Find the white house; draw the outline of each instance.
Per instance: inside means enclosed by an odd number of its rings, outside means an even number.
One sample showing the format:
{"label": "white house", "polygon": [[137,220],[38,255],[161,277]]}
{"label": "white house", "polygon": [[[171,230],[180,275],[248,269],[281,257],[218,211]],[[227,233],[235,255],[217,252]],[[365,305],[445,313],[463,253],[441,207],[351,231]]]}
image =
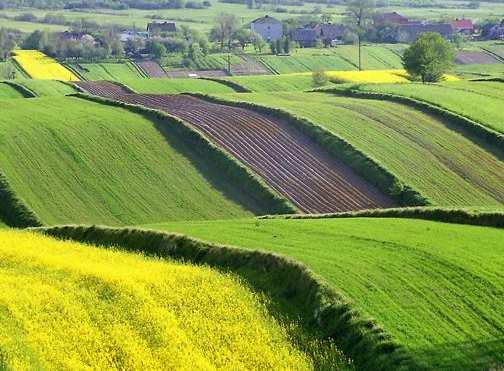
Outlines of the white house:
{"label": "white house", "polygon": [[256,33],[260,35],[266,41],[275,41],[283,36],[283,26],[281,22],[274,18],[267,15],[266,16],[256,19],[251,22],[251,31]]}

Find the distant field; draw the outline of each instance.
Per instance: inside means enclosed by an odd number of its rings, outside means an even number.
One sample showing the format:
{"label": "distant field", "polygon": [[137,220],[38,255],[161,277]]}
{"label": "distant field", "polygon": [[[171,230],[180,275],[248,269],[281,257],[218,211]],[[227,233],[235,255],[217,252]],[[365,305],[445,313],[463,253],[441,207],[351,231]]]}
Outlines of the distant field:
{"label": "distant field", "polygon": [[[214,53],[203,57],[196,62],[193,68],[197,70],[220,70],[228,68],[228,53]],[[162,64],[167,70],[180,68],[184,67],[182,64],[182,54],[170,54],[163,60]],[[231,65],[241,63],[242,59],[234,54],[230,54],[230,61]]]}
{"label": "distant field", "polygon": [[0,82],[0,99],[20,98],[24,98],[23,94],[22,94],[17,90],[13,87],[5,83]]}
{"label": "distant field", "polygon": [[121,81],[129,79],[141,78],[143,77],[133,65],[131,62],[107,63],[83,63],[71,66],[88,80],[112,80]]}
{"label": "distant field", "polygon": [[348,219],[296,220],[253,220],[210,222],[170,223],[146,226],[152,228],[181,233],[204,240],[223,244],[270,251],[288,256],[304,263],[352,301],[358,309],[374,319],[422,365],[430,369],[486,369],[492,364],[501,364],[504,360],[504,344],[501,339],[504,328],[504,313],[498,303],[503,294],[504,280],[500,270],[504,262],[504,230],[416,220],[353,218]]}
{"label": "distant field", "polygon": [[448,127],[437,119],[418,111],[397,103],[383,101],[337,97],[329,94],[315,93],[298,93],[292,92],[269,94],[244,93],[233,95],[233,99],[246,101],[284,109],[300,117],[304,117],[338,135],[383,165],[405,182],[439,205],[480,206],[502,206],[504,202],[504,162]]}
{"label": "distant field", "polygon": [[313,79],[311,75],[294,75],[286,74],[284,75],[243,76],[227,77],[226,79],[237,83],[255,92],[265,92],[288,91],[300,91],[313,89],[317,87],[313,82]]}
{"label": "distant field", "polygon": [[2,230],[0,234],[0,303],[0,348],[2,352],[2,368],[11,369],[88,369],[294,369],[311,370],[311,360],[290,343],[285,329],[269,314],[258,296],[234,277],[206,268],[148,258],[142,256],[70,242],[64,242],[27,232]]}
{"label": "distant field", "polygon": [[9,28],[19,30],[25,33],[30,33],[36,30],[47,30],[51,32],[59,32],[63,31],[68,30],[68,26],[58,25],[46,24],[31,22],[25,22],[17,21],[9,19],[1,18],[0,16],[0,28],[4,27],[5,28]]}
{"label": "distant field", "polygon": [[51,80],[29,80],[27,79],[25,80],[16,81],[20,84],[24,86],[37,95],[42,97],[47,96],[59,96],[71,94],[78,92],[74,88],[69,85],[59,81]]}
{"label": "distant field", "polygon": [[158,124],[125,110],[93,103],[76,98],[51,98],[4,100],[2,104],[2,117],[0,127],[0,168],[7,177],[15,191],[38,215],[46,224],[71,223],[134,224],[168,220],[205,219],[217,219],[250,216],[253,210],[260,214],[264,213],[245,195],[240,193],[219,174],[214,173],[205,161],[175,135],[167,124]]}
{"label": "distant field", "polygon": [[[286,56],[262,55],[264,56],[256,57],[271,69],[277,73],[282,74],[298,72],[311,72],[319,69],[328,70],[354,70],[358,69],[358,50],[356,46],[350,45],[344,45],[331,48],[313,49],[315,48],[297,49],[290,55]],[[362,57],[364,69],[395,69],[403,67],[398,51],[384,45],[363,46],[363,55]]]}
{"label": "distant field", "polygon": [[500,63],[498,64],[468,65],[464,65],[456,66],[455,71],[457,74],[467,78],[476,78],[480,77],[489,76],[504,77],[504,63]]}
{"label": "distant field", "polygon": [[231,88],[218,82],[207,80],[192,78],[182,78],[178,79],[143,79],[125,80],[121,81],[137,92],[142,93],[167,94],[175,94],[187,92],[195,92],[211,94],[221,94],[234,93],[235,91]]}
{"label": "distant field", "polygon": [[[504,95],[500,98],[458,89],[458,83],[454,82],[441,85],[426,85],[418,84],[414,86],[407,86],[399,84],[392,85],[384,84],[370,84],[358,86],[358,90],[389,93],[406,96],[422,100],[458,113],[494,130],[504,133],[504,122],[502,118],[502,108],[504,104]],[[475,89],[479,86],[486,86],[476,82]]]}

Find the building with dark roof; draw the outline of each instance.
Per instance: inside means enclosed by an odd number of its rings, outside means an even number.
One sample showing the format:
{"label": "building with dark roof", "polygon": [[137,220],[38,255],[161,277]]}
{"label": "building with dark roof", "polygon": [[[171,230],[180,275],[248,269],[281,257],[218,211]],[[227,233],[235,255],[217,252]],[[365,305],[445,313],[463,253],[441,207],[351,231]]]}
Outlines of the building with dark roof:
{"label": "building with dark roof", "polygon": [[316,46],[317,40],[319,35],[319,31],[317,27],[302,27],[294,29],[291,33],[291,40],[295,41],[302,47],[312,47]]}
{"label": "building with dark roof", "polygon": [[406,24],[410,23],[409,18],[405,17],[394,11],[395,12],[384,13],[380,13],[376,14],[373,18],[374,24],[377,26],[385,24],[400,25]]}
{"label": "building with dark roof", "polygon": [[337,41],[342,41],[347,31],[347,27],[341,24],[335,24],[328,23],[322,24],[317,26],[318,32],[320,38],[326,47]]}
{"label": "building with dark roof", "polygon": [[256,19],[251,22],[251,31],[260,35],[262,39],[269,42],[271,41],[275,41],[283,36],[283,27],[282,23],[278,20],[268,15]]}
{"label": "building with dark roof", "polygon": [[472,21],[468,19],[456,19],[450,23],[455,33],[458,33],[466,35],[472,35],[474,32],[474,25]]}
{"label": "building with dark roof", "polygon": [[452,39],[454,31],[451,24],[445,23],[439,24],[410,24],[400,25],[397,30],[396,42],[405,43],[410,43],[415,41],[422,33],[429,32],[434,32],[440,34],[444,38],[448,40]]}
{"label": "building with dark roof", "polygon": [[152,34],[161,33],[169,33],[176,32],[176,26],[175,22],[163,21],[165,22],[152,22],[148,23],[147,28],[147,32],[152,35]]}

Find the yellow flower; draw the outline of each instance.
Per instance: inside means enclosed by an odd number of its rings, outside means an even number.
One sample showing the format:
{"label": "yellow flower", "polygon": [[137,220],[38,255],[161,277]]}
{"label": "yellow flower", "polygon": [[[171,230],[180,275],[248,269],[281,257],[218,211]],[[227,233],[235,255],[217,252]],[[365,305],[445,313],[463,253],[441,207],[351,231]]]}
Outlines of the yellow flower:
{"label": "yellow flower", "polygon": [[36,50],[15,50],[13,58],[26,73],[29,76],[33,79],[48,80],[79,81],[78,77],[55,60]]}

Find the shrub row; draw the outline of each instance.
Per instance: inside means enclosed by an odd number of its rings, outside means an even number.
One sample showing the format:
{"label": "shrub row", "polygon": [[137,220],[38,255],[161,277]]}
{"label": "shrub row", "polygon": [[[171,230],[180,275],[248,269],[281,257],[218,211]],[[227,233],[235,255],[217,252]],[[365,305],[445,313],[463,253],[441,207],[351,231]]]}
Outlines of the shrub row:
{"label": "shrub row", "polygon": [[78,93],[73,96],[112,106],[121,107],[142,115],[150,120],[160,121],[164,124],[168,124],[170,129],[179,139],[187,144],[189,148],[197,152],[201,159],[208,162],[212,168],[216,169],[232,183],[236,185],[245,193],[250,196],[259,205],[265,210],[269,210],[268,213],[276,214],[283,213],[294,213],[298,211],[289,201],[279,195],[254,174],[232,157],[222,150],[208,141],[205,137],[181,120],[162,111],[146,108],[140,105],[129,104],[103,98]]}
{"label": "shrub row", "polygon": [[7,80],[2,82],[12,87],[21,94],[22,94],[24,98],[32,98],[37,96],[37,94],[23,85],[16,82]]}
{"label": "shrub row", "polygon": [[386,93],[360,91],[350,88],[348,89],[326,89],[324,92],[350,97],[371,99],[392,101],[397,102],[427,113],[435,115],[451,123],[484,141],[487,144],[495,146],[501,150],[504,150],[504,134],[499,133],[481,124],[466,117],[425,101],[404,96]]}
{"label": "shrub row", "polygon": [[264,292],[273,300],[289,304],[289,308],[295,308],[305,326],[317,329],[323,338],[333,338],[347,355],[351,357],[358,369],[380,370],[419,369],[408,353],[396,343],[373,321],[365,318],[348,303],[344,297],[300,263],[278,255],[257,251],[251,251],[205,243],[184,236],[153,231],[134,229],[124,229],[94,226],[57,226],[36,229],[43,233],[57,238],[70,239],[82,242],[122,248],[130,251],[139,252],[196,264],[204,264],[222,270],[232,272],[241,276],[254,288]]}
{"label": "shrub row", "polygon": [[388,195],[401,205],[406,206],[422,206],[432,204],[430,200],[402,181],[395,175],[376,161],[354,147],[350,143],[334,134],[322,127],[306,119],[299,117],[281,109],[262,106],[252,103],[231,101],[207,95],[191,93],[190,95],[221,104],[244,108],[272,116],[279,119],[287,121],[298,130],[312,139],[325,150],[335,157],[339,159],[354,170],[361,176],[384,193]]}
{"label": "shrub row", "polygon": [[33,210],[30,209],[14,192],[10,186],[6,177],[0,172],[0,219],[6,224],[11,227],[15,227],[20,228],[42,226],[42,223]]}
{"label": "shrub row", "polygon": [[258,217],[261,219],[312,219],[335,218],[369,217],[388,218],[404,218],[423,219],[449,223],[463,224],[504,228],[504,211],[478,211],[463,209],[457,209],[430,207],[413,207],[411,208],[396,208],[384,209],[362,210],[360,211],[312,215],[270,215]]}
{"label": "shrub row", "polygon": [[253,91],[233,81],[219,78],[207,77],[201,77],[198,79],[213,81],[227,86],[239,93],[249,93]]}

